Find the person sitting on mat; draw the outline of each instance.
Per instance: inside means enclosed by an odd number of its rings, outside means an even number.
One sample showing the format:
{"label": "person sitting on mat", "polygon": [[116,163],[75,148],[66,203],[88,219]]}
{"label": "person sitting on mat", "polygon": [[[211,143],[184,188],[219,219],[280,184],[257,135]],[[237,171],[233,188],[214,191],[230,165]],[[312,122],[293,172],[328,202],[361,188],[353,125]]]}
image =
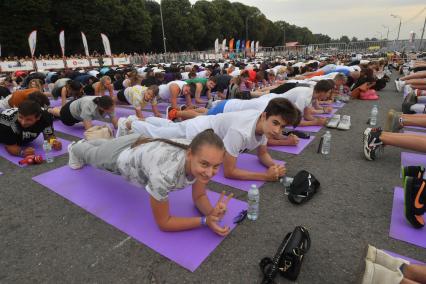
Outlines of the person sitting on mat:
{"label": "person sitting on mat", "polygon": [[157,101],[159,90],[158,85],[152,85],[148,88],[140,85],[134,85],[136,86],[127,87],[122,93],[121,91],[117,93],[117,99],[124,103],[133,105],[135,107],[136,115],[139,119],[143,119],[142,109],[146,107],[148,103],[150,103],[154,114],[157,117],[162,117],[162,115],[159,111],[157,106],[158,102]]}
{"label": "person sitting on mat", "polygon": [[[68,148],[69,154],[69,166],[73,169],[80,169],[86,164],[121,175],[134,184],[145,188],[150,196],[150,203],[155,221],[159,228],[163,231],[182,231],[207,226],[214,232],[225,237],[230,231],[229,227],[223,227],[218,223],[226,213],[227,205],[233,195],[231,193],[226,199],[223,192],[214,208],[211,204],[206,193],[205,187],[210,180],[217,172],[224,159],[225,151],[223,142],[212,130],[208,129],[199,133],[190,141],[183,139],[152,139],[142,137],[138,134],[132,134],[113,139],[101,139],[88,141],[84,140],[70,144]],[[202,217],[179,217],[170,215],[168,196],[170,192],[180,190],[192,184],[192,195],[195,207],[201,212]]]}
{"label": "person sitting on mat", "polygon": [[[26,147],[27,144],[33,141],[42,133],[45,140],[51,141],[51,139],[55,139],[53,125],[53,119],[52,115],[42,108],[38,102],[28,99],[21,103],[18,108],[11,108],[3,111],[0,115],[0,143],[5,145],[6,151],[11,155],[24,157],[35,154],[35,149],[32,147]],[[61,142],[59,140],[55,140],[52,144],[53,149],[58,150],[62,148]]]}
{"label": "person sitting on mat", "polygon": [[118,119],[115,115],[115,106],[113,100],[110,96],[89,96],[74,100],[69,102],[62,107],[49,108],[49,112],[60,119],[64,125],[70,126],[83,121],[84,128],[87,130],[93,126],[92,120],[97,120],[112,123],[115,128],[117,128]]}
{"label": "person sitting on mat", "polygon": [[392,256],[386,252],[368,244],[366,255],[362,263],[362,276],[361,274],[359,283],[364,284],[415,284],[426,283],[426,266],[422,265],[412,264],[408,261],[401,258]]}
{"label": "person sitting on mat", "polygon": [[[135,120],[130,120],[125,124],[129,129],[146,137],[159,138],[181,138],[192,139],[195,135],[204,130],[211,128],[224,140],[226,151],[224,163],[224,173],[225,177],[234,179],[251,180],[276,181],[285,174],[285,167],[274,162],[267,150],[267,146],[268,138],[278,137],[286,125],[297,125],[300,119],[299,112],[292,103],[285,99],[279,98],[271,100],[263,111],[250,110],[220,114],[213,116],[201,116],[178,123],[174,123],[169,120],[153,117],[146,118],[145,121]],[[237,159],[240,153],[254,150],[257,149],[257,154],[259,161],[268,169],[264,172],[254,172],[241,169],[237,167]],[[121,134],[124,132],[121,128],[116,134]]]}

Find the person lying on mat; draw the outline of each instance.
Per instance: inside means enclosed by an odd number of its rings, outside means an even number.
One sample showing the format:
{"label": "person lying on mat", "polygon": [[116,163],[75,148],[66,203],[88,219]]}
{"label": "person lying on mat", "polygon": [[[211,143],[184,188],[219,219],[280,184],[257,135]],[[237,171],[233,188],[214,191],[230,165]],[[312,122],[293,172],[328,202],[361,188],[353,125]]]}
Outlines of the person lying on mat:
{"label": "person lying on mat", "polygon": [[384,283],[391,284],[415,284],[426,283],[426,266],[410,263],[410,261],[397,257],[392,256],[385,251],[378,249],[374,246],[368,245],[366,255],[362,263],[361,269],[362,273],[359,283],[366,284],[380,284]]}
{"label": "person lying on mat", "polygon": [[136,115],[139,119],[143,119],[142,109],[143,109],[150,103],[152,107],[153,114],[157,117],[162,117],[162,115],[159,111],[157,106],[158,102],[157,101],[158,97],[159,89],[157,85],[152,85],[148,88],[140,85],[136,85],[134,86],[128,87],[123,91],[119,91],[117,94],[117,100],[124,103],[133,105],[135,107]]}
{"label": "person lying on mat", "polygon": [[[207,129],[212,128],[224,141],[226,152],[224,163],[224,173],[225,177],[234,179],[249,180],[276,181],[285,174],[286,170],[284,166],[275,163],[268,152],[267,147],[268,138],[280,137],[285,126],[290,125],[297,125],[300,119],[299,111],[286,99],[279,98],[270,101],[263,111],[250,110],[220,114],[212,116],[201,116],[178,123],[174,123],[169,120],[153,117],[146,118],[145,121],[135,120],[129,120],[126,124],[129,129],[146,137],[159,138],[182,138],[191,139],[198,133]],[[264,172],[254,172],[241,169],[237,167],[237,159],[240,153],[255,150],[256,148],[259,161],[268,169]],[[117,131],[118,136],[126,132],[121,129]]]}
{"label": "person lying on mat", "polygon": [[[26,145],[34,140],[42,133],[45,140],[51,141],[51,139],[55,139],[53,125],[53,117],[35,101],[28,99],[20,104],[18,108],[11,108],[3,111],[0,115],[0,143],[5,145],[6,151],[11,155],[24,157],[35,154],[35,151],[33,147],[26,147]],[[52,144],[53,149],[58,150],[62,148],[61,142],[59,140],[55,140]]]}
{"label": "person lying on mat", "polygon": [[66,126],[71,126],[82,121],[86,131],[93,126],[92,120],[97,120],[112,123],[115,128],[117,128],[118,119],[115,115],[115,107],[113,99],[109,96],[89,96],[74,100],[69,102],[62,107],[50,108],[48,111],[56,117],[58,117]]}
{"label": "person lying on mat", "polygon": [[169,101],[171,105],[171,108],[175,109],[179,109],[178,103],[177,102],[177,98],[181,95],[185,97],[186,101],[186,106],[188,107],[192,107],[191,88],[187,83],[183,81],[176,80],[170,82],[166,84],[163,84],[159,86],[159,97],[164,101]]}
{"label": "person lying on mat", "polygon": [[[72,99],[70,100],[81,98],[84,94],[83,90],[83,86],[77,81],[66,79],[61,79],[55,82],[55,86],[55,87],[52,91],[52,95],[54,99],[61,98],[61,106],[64,106],[68,101],[68,99]],[[63,85],[62,83],[57,86],[56,85],[59,82],[63,82]]]}
{"label": "person lying on mat", "polygon": [[[231,231],[228,226],[223,227],[218,223],[226,213],[227,205],[233,195],[231,193],[226,199],[223,192],[216,205],[212,206],[206,194],[205,186],[217,172],[224,159],[225,151],[223,142],[212,130],[208,129],[197,134],[192,141],[181,139],[152,139],[142,137],[138,134],[132,134],[113,139],[85,140],[70,144],[68,148],[69,154],[69,166],[73,169],[80,169],[86,164],[115,173],[120,174],[134,184],[145,188],[150,196],[150,203],[155,220],[160,229],[164,231],[182,231],[207,226],[214,232],[224,237]],[[192,184],[192,193],[194,204],[200,212],[203,217],[179,217],[170,215],[168,196],[170,192],[182,189]]]}

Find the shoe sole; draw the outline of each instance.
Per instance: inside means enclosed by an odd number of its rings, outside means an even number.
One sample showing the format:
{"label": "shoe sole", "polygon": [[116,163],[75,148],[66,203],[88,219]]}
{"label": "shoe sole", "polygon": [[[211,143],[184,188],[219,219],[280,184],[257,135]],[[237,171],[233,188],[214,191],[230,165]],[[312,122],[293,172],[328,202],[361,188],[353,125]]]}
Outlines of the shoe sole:
{"label": "shoe sole", "polygon": [[368,143],[368,134],[371,132],[371,128],[367,128],[364,132],[363,145],[364,143],[363,147],[364,153],[366,159],[371,161],[375,159],[372,159],[370,155],[368,153],[366,149],[368,149],[368,144],[366,146],[366,143]]}
{"label": "shoe sole", "polygon": [[[75,165],[71,164],[68,160],[68,165],[71,169],[76,170],[80,169],[84,166],[82,165]],[[69,157],[69,161],[70,159],[72,150],[72,146],[76,144],[76,142],[69,144],[67,148]]]}

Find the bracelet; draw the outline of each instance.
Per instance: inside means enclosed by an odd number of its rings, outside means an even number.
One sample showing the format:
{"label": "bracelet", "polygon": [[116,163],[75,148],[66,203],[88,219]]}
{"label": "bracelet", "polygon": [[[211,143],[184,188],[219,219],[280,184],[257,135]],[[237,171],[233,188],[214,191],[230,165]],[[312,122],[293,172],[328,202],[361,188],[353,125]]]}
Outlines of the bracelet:
{"label": "bracelet", "polygon": [[205,216],[201,217],[201,226],[206,226],[207,218],[208,217]]}
{"label": "bracelet", "polygon": [[19,152],[19,156],[22,157],[24,157],[24,150],[22,147]]}

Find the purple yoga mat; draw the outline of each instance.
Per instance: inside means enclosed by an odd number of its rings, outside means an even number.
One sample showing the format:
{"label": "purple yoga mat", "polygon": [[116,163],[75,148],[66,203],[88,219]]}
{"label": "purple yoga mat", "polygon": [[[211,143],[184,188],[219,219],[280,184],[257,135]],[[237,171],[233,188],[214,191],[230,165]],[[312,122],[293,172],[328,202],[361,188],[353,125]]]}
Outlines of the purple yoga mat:
{"label": "purple yoga mat", "polygon": [[410,131],[404,130],[404,133],[419,135],[426,136],[426,132],[422,132]]}
{"label": "purple yoga mat", "polygon": [[[241,180],[225,178],[223,170],[223,164],[219,169],[217,173],[212,179],[214,181],[226,185],[245,191],[249,191],[251,185],[255,184],[258,188],[263,185],[265,181]],[[261,164],[257,156],[243,153],[238,156],[237,161],[237,167],[241,169],[246,170],[257,172],[266,172],[267,168]],[[280,161],[274,160],[278,164],[285,164],[285,161]]]}
{"label": "purple yoga mat", "polygon": [[330,106],[330,105],[334,108],[341,108],[345,106],[347,104],[342,102],[340,103],[335,102],[332,104],[321,104],[319,105],[326,106]]}
{"label": "purple yoga mat", "polygon": [[387,250],[382,250],[385,252],[390,255],[394,257],[396,257],[409,261],[411,265],[412,264],[425,265],[425,263],[408,257],[401,255],[398,254]]}
{"label": "purple yoga mat", "polygon": [[[53,124],[54,126],[55,131],[57,131],[81,138],[84,138],[84,131],[85,131],[84,127],[82,123],[78,123],[72,126],[67,126],[63,124],[60,120],[55,120]],[[109,123],[98,121],[92,121],[93,125],[97,125],[101,126]]]}
{"label": "purple yoga mat", "polygon": [[416,129],[426,131],[426,128],[422,127],[414,126],[406,126],[403,128]]}
{"label": "purple yoga mat", "polygon": [[286,127],[287,130],[294,130],[306,132],[311,132],[315,133],[320,131],[322,127],[323,126],[299,126],[294,129],[293,127]]}
{"label": "purple yoga mat", "polygon": [[[116,107],[115,110],[116,116],[120,118],[121,117],[127,117],[131,115],[136,115],[135,110],[134,108],[130,108]],[[153,114],[152,112],[142,111],[142,113],[144,117],[148,117],[153,116]]]}
{"label": "purple yoga mat", "polygon": [[56,99],[49,99],[50,101],[50,107],[60,107],[61,105],[61,100],[59,97],[58,99],[54,100]]}
{"label": "purple yoga mat", "polygon": [[426,166],[426,155],[422,154],[413,153],[407,152],[401,152],[401,165],[404,166]]}
{"label": "purple yoga mat", "polygon": [[315,139],[315,136],[312,136],[308,139],[299,139],[299,141],[298,145],[294,146],[268,146],[269,149],[272,150],[298,155],[299,154]]}
{"label": "purple yoga mat", "polygon": [[[42,147],[44,139],[43,138],[42,134],[40,134],[38,138],[26,146],[29,147],[34,147],[35,149],[36,154],[41,155],[42,155],[44,159],[45,157],[44,151]],[[0,156],[17,165],[19,165],[19,161],[23,159],[22,157],[18,157],[10,155],[3,146],[0,146]],[[70,142],[61,138],[57,138],[62,144],[62,149],[58,151],[52,150],[51,152],[53,157],[56,157],[68,152],[67,148],[70,143]]]}
{"label": "purple yoga mat", "polygon": [[[32,178],[37,182],[48,188],[106,222],[134,238],[166,257],[193,272],[220,243],[223,239],[206,227],[180,232],[164,232],[159,230],[152,215],[148,193],[143,189],[129,183],[121,176],[87,166],[80,170],[72,170],[67,165]],[[169,193],[170,213],[176,216],[201,216],[192,201],[192,192],[190,188]],[[247,208],[247,203],[233,199],[229,202],[227,214],[222,222],[223,225],[229,225],[232,230],[235,226],[231,220],[241,211]],[[207,191],[211,203],[215,204],[219,197],[218,193]]]}
{"label": "purple yoga mat", "polygon": [[395,187],[394,192],[393,204],[391,221],[390,228],[390,237],[416,245],[421,247],[426,248],[426,229],[416,229],[409,224],[405,219],[404,212],[404,190],[400,187]]}
{"label": "purple yoga mat", "polygon": [[331,118],[338,110],[339,109],[333,109],[331,113],[327,114],[316,114],[313,116],[320,117]]}

